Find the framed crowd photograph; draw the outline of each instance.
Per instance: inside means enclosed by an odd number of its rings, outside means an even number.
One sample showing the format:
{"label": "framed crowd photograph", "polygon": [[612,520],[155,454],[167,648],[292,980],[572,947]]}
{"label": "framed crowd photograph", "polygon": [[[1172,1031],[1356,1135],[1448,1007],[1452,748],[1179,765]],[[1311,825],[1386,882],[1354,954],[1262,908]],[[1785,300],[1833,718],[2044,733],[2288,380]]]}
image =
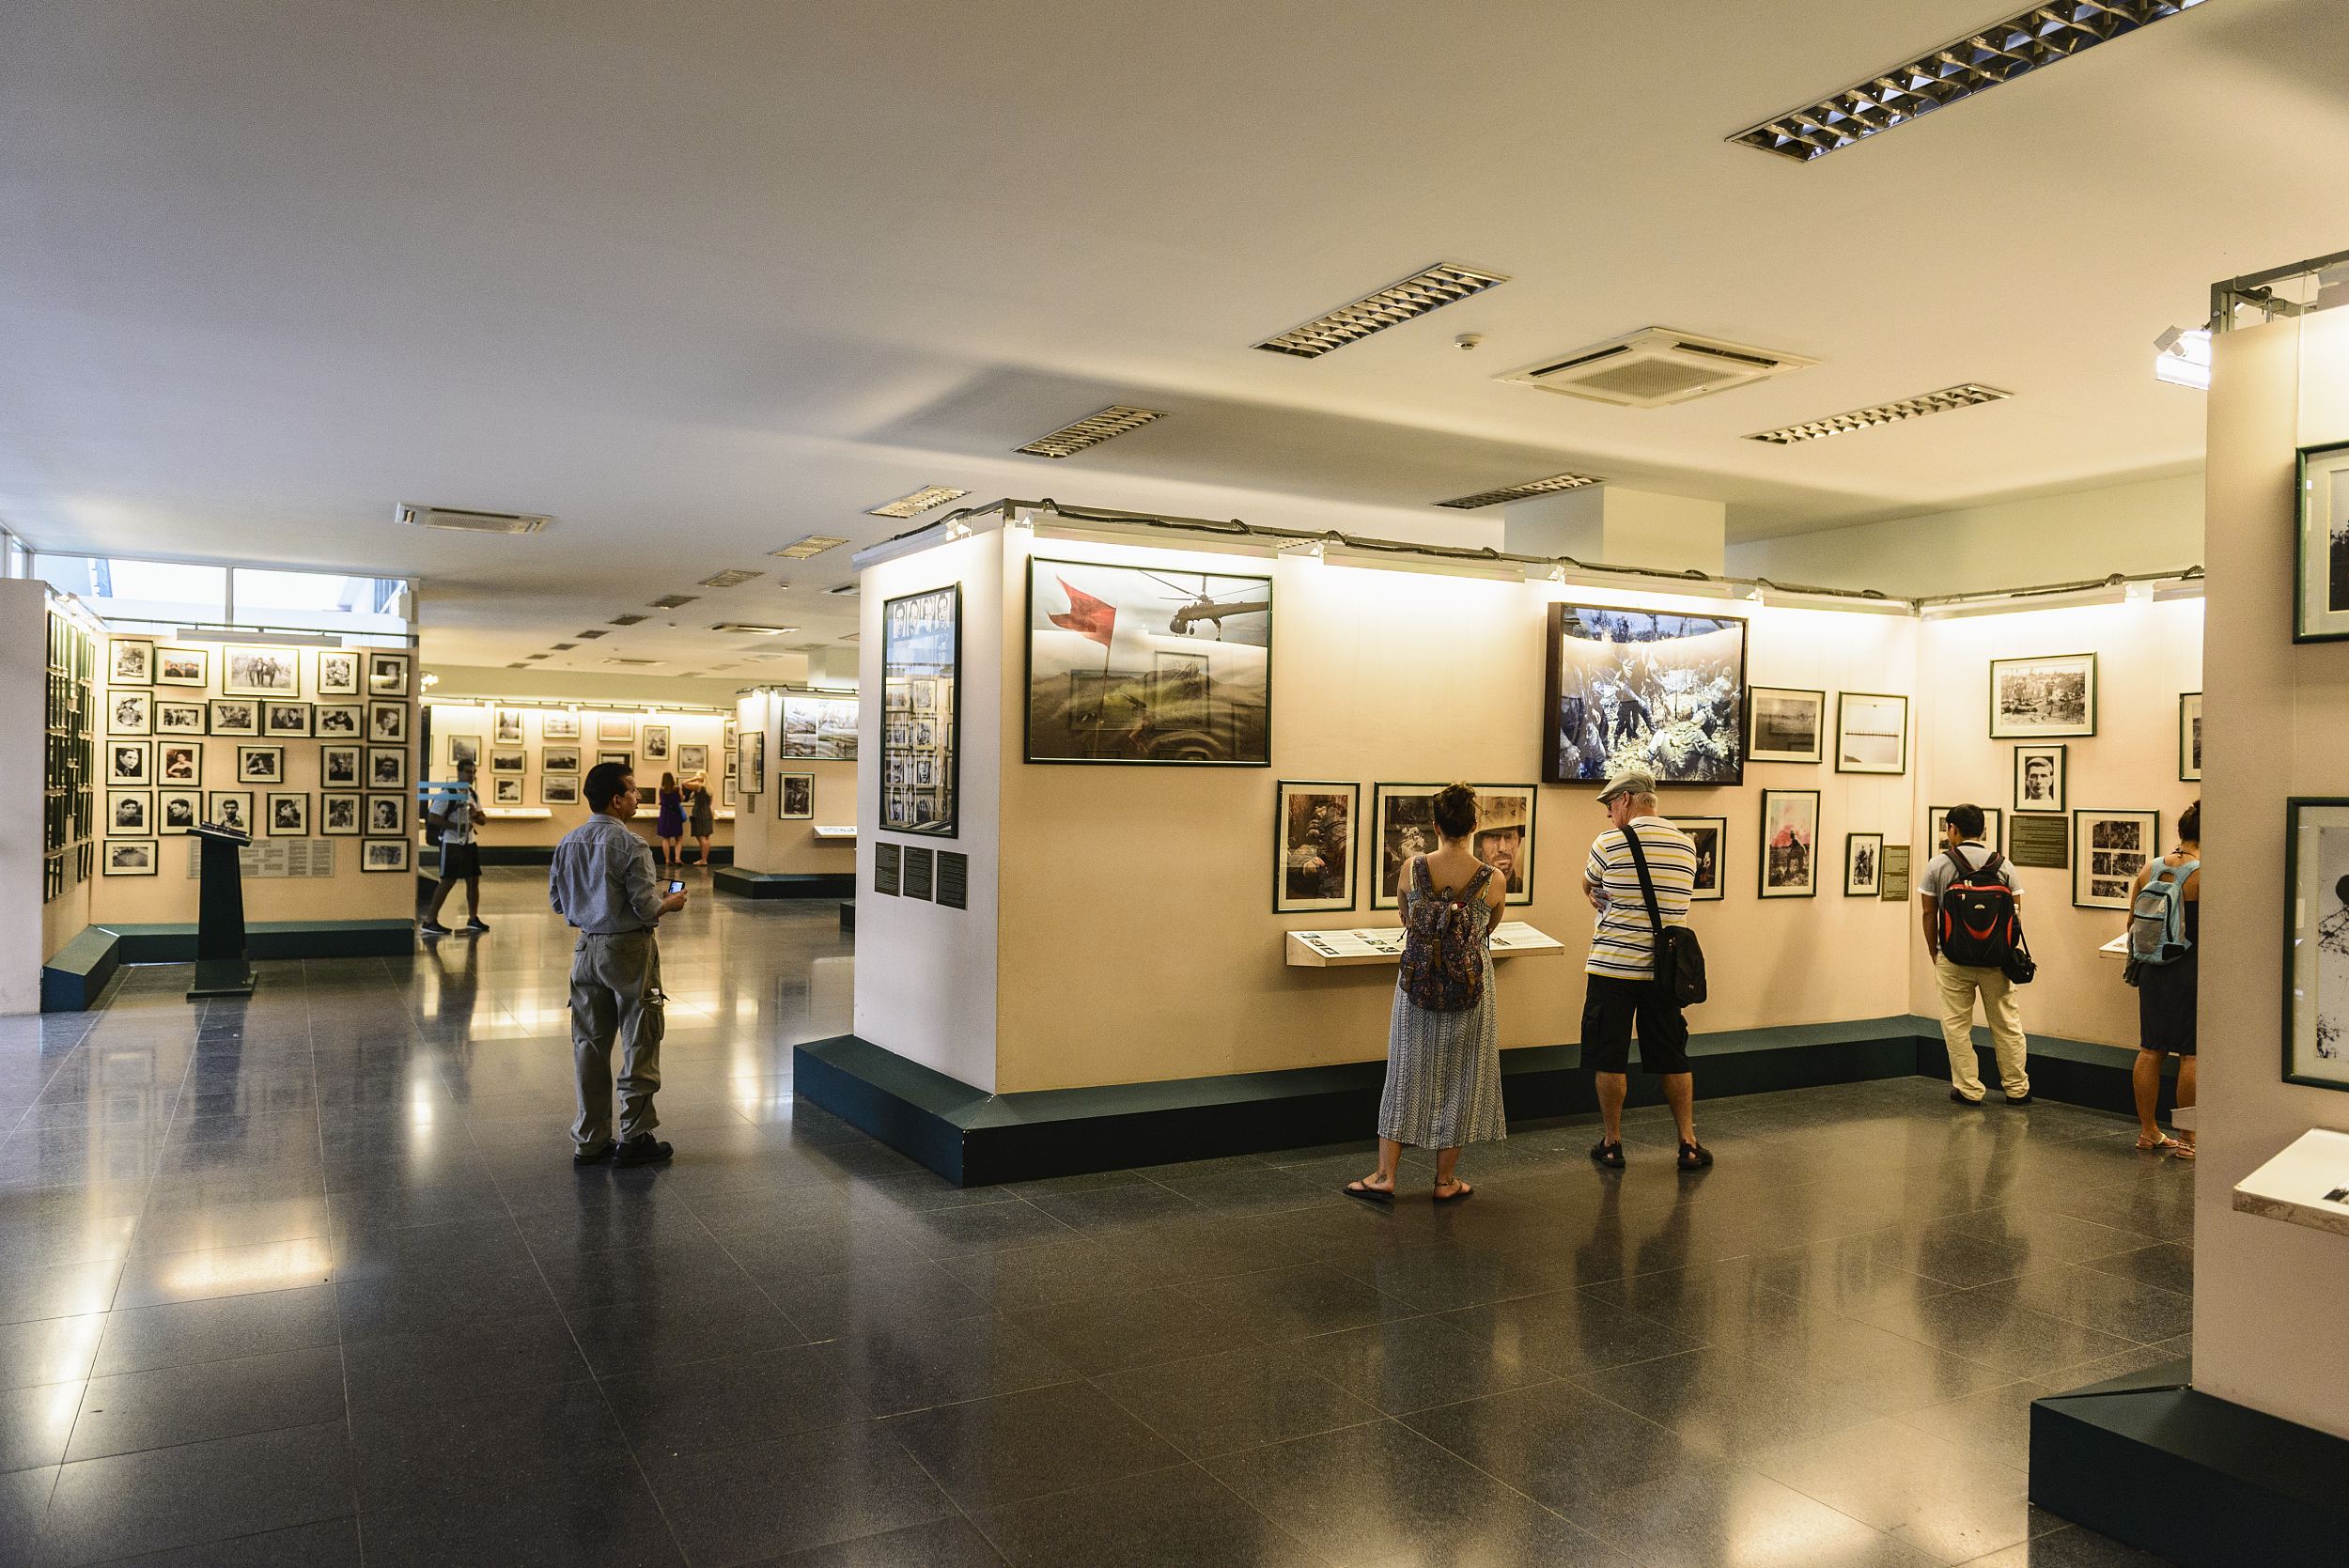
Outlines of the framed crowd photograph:
{"label": "framed crowd photograph", "polygon": [[201,689],[210,685],[210,650],[199,647],[163,646],[156,651],[154,670],[154,684],[161,687],[191,688]]}
{"label": "framed crowd photograph", "polygon": [[2149,862],[2159,857],[2159,813],[2153,811],[2102,811],[2079,810],[2073,813],[2073,907],[2128,909],[2133,902],[2134,879]]}
{"label": "framed crowd photograph", "polygon": [[2182,782],[2200,782],[2202,777],[2202,693],[2198,691],[2181,694],[2179,705],[2178,732],[2179,778]]}
{"label": "framed crowd photograph", "polygon": [[367,739],[375,743],[405,743],[408,737],[408,705],[403,701],[371,701],[367,704],[368,715]]}
{"label": "framed crowd photograph", "polygon": [[153,832],[154,792],[144,790],[114,790],[108,792],[105,831],[110,834],[147,835]]}
{"label": "framed crowd photograph", "polygon": [[367,694],[378,698],[408,696],[410,689],[410,657],[405,652],[372,652],[367,657]]}
{"label": "framed crowd photograph", "polygon": [[320,784],[323,788],[355,789],[361,786],[362,748],[355,745],[344,746],[324,746],[319,749]]}
{"label": "framed crowd photograph", "polygon": [[1762,898],[1813,897],[1817,892],[1815,853],[1820,814],[1819,791],[1765,789],[1761,799],[1759,894]]}
{"label": "framed crowd photograph", "polygon": [[314,694],[319,697],[362,696],[361,656],[355,649],[320,649],[317,657]]}
{"label": "framed crowd photograph", "polygon": [[1909,699],[1906,695],[1844,691],[1839,693],[1835,771],[1842,773],[1898,775],[1906,773]]}
{"label": "framed crowd photograph", "polygon": [[407,831],[407,796],[397,793],[369,793],[365,798],[365,834],[369,837],[404,836]]}
{"label": "framed crowd photograph", "polygon": [[577,774],[552,775],[542,772],[539,781],[539,792],[540,803],[547,806],[578,804],[581,798],[581,781]]}
{"label": "framed crowd photograph", "polygon": [[1276,785],[1276,824],[1273,912],[1280,913],[1353,910],[1358,900],[1354,847],[1360,802],[1360,784],[1280,781]]}
{"label": "framed crowd photograph", "polygon": [[114,636],[108,643],[108,684],[115,686],[152,686],[154,682],[155,656],[156,644],[150,639]]}
{"label": "framed crowd photograph", "polygon": [[1990,739],[2012,739],[2094,736],[2097,722],[2097,655],[2084,654],[1997,660],[1990,661]]}
{"label": "framed crowd photograph", "polygon": [[404,747],[375,747],[366,749],[367,767],[364,787],[373,790],[405,790],[409,784],[409,753]]}
{"label": "framed crowd photograph", "polygon": [[148,735],[153,733],[153,699],[151,690],[132,690],[112,691],[107,713],[107,734],[112,735]]}
{"label": "framed crowd photograph", "polygon": [[524,734],[523,715],[520,709],[501,708],[494,711],[492,744],[503,746],[516,746],[523,743]]}
{"label": "framed crowd photograph", "polygon": [[115,739],[106,743],[107,767],[106,781],[108,785],[130,786],[148,786],[153,784],[153,741]]}
{"label": "framed crowd photograph", "polygon": [[[1474,856],[1493,867],[1504,882],[1509,906],[1532,903],[1536,787],[1529,784],[1475,784],[1479,820],[1470,844]],[[1369,899],[1371,908],[1399,908],[1402,869],[1412,856],[1434,851],[1439,843],[1431,803],[1444,784],[1374,784],[1372,854],[1377,855],[1377,877]]]}
{"label": "framed crowd photograph", "polygon": [[260,733],[260,705],[249,699],[212,699],[210,703],[209,734],[221,737],[257,737]]}
{"label": "framed crowd photograph", "polygon": [[2284,984],[2283,1079],[2290,1083],[2349,1091],[2349,798],[2291,798],[2286,802],[2285,939],[2288,957]]}
{"label": "framed crowd photograph", "polygon": [[1750,730],[1747,757],[1754,763],[1820,763],[1824,758],[1825,691],[1756,686],[1749,689],[1748,697]]}
{"label": "framed crowd photograph", "polygon": [[[1024,759],[1032,763],[1269,767],[1272,579],[1201,572],[1174,566],[1110,565],[1031,557],[1027,589]],[[909,687],[910,711],[921,714],[923,698],[936,698],[917,685]]]}
{"label": "framed crowd photograph", "polygon": [[251,791],[214,790],[207,792],[208,818],[211,824],[249,834],[255,831],[255,793]]}
{"label": "framed crowd photograph", "polygon": [[201,784],[203,745],[201,741],[170,740],[157,742],[157,781],[163,784],[193,785]]}
{"label": "framed crowd photograph", "polygon": [[[882,826],[895,831],[956,838],[959,826],[959,720],[960,586],[948,585],[890,599],[883,606],[882,688],[882,776],[894,772],[902,784],[913,771],[916,758],[928,758],[933,785],[919,796],[912,788],[883,789],[880,800]],[[926,704],[920,735],[910,716],[917,700]],[[792,720],[786,698],[786,729]]]}
{"label": "framed crowd photograph", "polygon": [[2063,813],[2066,809],[2068,747],[2061,743],[2016,746],[2014,754],[2014,810],[2018,813]]}
{"label": "framed crowd photograph", "polygon": [[542,713],[540,722],[541,741],[576,741],[582,738],[580,715],[575,711],[551,712]]}
{"label": "framed crowd photograph", "polygon": [[518,777],[503,776],[492,779],[493,793],[492,803],[501,806],[520,806],[524,804],[523,779]]}
{"label": "framed crowd photograph", "polygon": [[364,733],[366,720],[365,706],[357,703],[338,704],[319,703],[313,707],[313,732],[319,738],[358,740]]}
{"label": "framed crowd photograph", "polygon": [[310,796],[305,792],[268,792],[263,802],[265,831],[268,836],[308,836],[310,829]]}
{"label": "framed crowd photograph", "polygon": [[2304,643],[2349,639],[2349,484],[2342,479],[2349,471],[2349,442],[2300,448],[2296,455],[2297,525],[2295,557],[2296,587],[2294,642]]}
{"label": "framed crowd photograph", "polygon": [[452,774],[459,768],[468,765],[478,768],[482,763],[483,738],[477,735],[450,734],[445,737],[444,753],[446,764]]}
{"label": "framed crowd photograph", "polygon": [[1845,897],[1879,898],[1882,884],[1884,841],[1882,833],[1848,833],[1846,839],[1845,871],[1843,892]]}
{"label": "framed crowd photograph", "polygon": [[158,796],[159,827],[161,831],[168,833],[182,833],[197,826],[203,815],[201,792],[193,790],[161,791]]}
{"label": "framed crowd photograph", "polygon": [[268,737],[308,737],[312,735],[312,713],[309,704],[302,702],[266,702],[262,704],[263,734]]}
{"label": "framed crowd photograph", "polygon": [[807,772],[778,772],[777,777],[777,815],[781,820],[811,820],[814,815],[813,801],[815,775]]}
{"label": "framed crowd photograph", "polygon": [[[1929,858],[1945,854],[1944,829],[1950,806],[1929,807],[1925,852]],[[2004,822],[2002,809],[1983,806],[1984,829],[1981,841],[1988,847],[2004,851]]]}
{"label": "framed crowd photograph", "polygon": [[203,736],[209,733],[209,717],[207,704],[201,700],[179,701],[163,699],[153,705],[154,733],[160,736]]}
{"label": "framed crowd photograph", "polygon": [[362,796],[355,792],[326,792],[319,796],[319,832],[329,836],[359,836],[362,830]]}
{"label": "framed crowd photograph", "polygon": [[281,745],[255,745],[236,747],[236,764],[235,782],[239,784],[284,784],[286,748]]}
{"label": "framed crowd photograph", "polygon": [[225,696],[291,697],[300,695],[300,650],[287,647],[230,645],[222,650],[221,691]]}
{"label": "framed crowd photograph", "polygon": [[1689,837],[1696,850],[1695,884],[1690,897],[1695,900],[1725,900],[1725,852],[1728,820],[1724,817],[1671,816],[1666,819]]}
{"label": "framed crowd photograph", "polygon": [[540,773],[575,774],[581,771],[579,748],[575,745],[549,746],[541,747],[540,759]]}
{"label": "framed crowd photograph", "polygon": [[506,774],[519,775],[525,773],[527,768],[526,753],[521,750],[493,750],[490,754],[489,772],[493,775]]}
{"label": "framed crowd photograph", "polygon": [[1547,609],[1541,767],[1545,783],[1597,783],[1629,767],[1648,770],[1663,783],[1742,784],[1746,728],[1743,713],[1748,622],[1736,618],[1556,603]]}
{"label": "framed crowd photograph", "polygon": [[361,870],[365,873],[401,873],[411,870],[411,845],[403,838],[395,840],[376,840],[364,843],[361,846]]}
{"label": "framed crowd photograph", "polygon": [[160,853],[160,841],[153,838],[129,839],[108,839],[103,847],[102,871],[105,876],[131,876],[152,877],[158,875]]}
{"label": "framed crowd photograph", "polygon": [[625,742],[632,745],[636,737],[636,722],[629,716],[602,713],[598,715],[595,727],[596,739],[599,742]]}

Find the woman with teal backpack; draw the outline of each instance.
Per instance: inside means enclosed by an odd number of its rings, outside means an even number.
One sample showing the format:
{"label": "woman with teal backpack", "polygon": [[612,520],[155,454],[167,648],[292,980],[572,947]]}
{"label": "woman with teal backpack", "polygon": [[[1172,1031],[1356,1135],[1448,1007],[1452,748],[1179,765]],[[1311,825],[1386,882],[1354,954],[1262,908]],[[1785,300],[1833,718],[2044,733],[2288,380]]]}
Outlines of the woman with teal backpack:
{"label": "woman with teal backpack", "polygon": [[2139,995],[2140,1048],[2132,1075],[2135,1104],[2141,1126],[2136,1148],[2192,1159],[2196,1153],[2192,1131],[2172,1138],[2159,1128],[2156,1112],[2164,1056],[2175,1053],[2179,1060],[2176,1104],[2182,1109],[2196,1105],[2196,1079],[2200,876],[2200,800],[2180,816],[2178,846],[2160,861],[2148,863],[2138,875],[2132,893],[2128,972]]}

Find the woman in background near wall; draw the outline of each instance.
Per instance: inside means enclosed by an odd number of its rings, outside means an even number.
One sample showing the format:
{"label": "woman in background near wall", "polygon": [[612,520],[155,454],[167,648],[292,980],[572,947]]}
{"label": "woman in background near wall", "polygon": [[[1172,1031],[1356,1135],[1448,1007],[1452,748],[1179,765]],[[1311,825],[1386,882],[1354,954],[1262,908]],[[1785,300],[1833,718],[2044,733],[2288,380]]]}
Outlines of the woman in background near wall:
{"label": "woman in background near wall", "polygon": [[2184,879],[2179,912],[2186,951],[2168,963],[2134,965],[2139,999],[2140,1049],[2132,1073],[2135,1105],[2141,1126],[2136,1148],[2192,1159],[2196,1154],[2193,1131],[2184,1129],[2176,1138],[2164,1134],[2155,1116],[2165,1054],[2179,1056],[2176,1105],[2183,1110],[2197,1104],[2196,1080],[2200,876],[2200,803],[2198,800],[2179,819],[2179,844],[2168,855],[2139,870],[2132,889],[2132,903],[2160,868],[2191,869]]}
{"label": "woman in background near wall", "polygon": [[661,775],[658,797],[658,815],[655,832],[661,847],[663,864],[669,866],[681,864],[681,846],[685,830],[683,798],[673,772],[664,771]]}
{"label": "woman in background near wall", "polygon": [[714,833],[714,816],[713,802],[705,779],[698,776],[688,781],[686,802],[691,815],[690,829],[699,846],[699,865],[707,869],[710,862],[712,837]]}

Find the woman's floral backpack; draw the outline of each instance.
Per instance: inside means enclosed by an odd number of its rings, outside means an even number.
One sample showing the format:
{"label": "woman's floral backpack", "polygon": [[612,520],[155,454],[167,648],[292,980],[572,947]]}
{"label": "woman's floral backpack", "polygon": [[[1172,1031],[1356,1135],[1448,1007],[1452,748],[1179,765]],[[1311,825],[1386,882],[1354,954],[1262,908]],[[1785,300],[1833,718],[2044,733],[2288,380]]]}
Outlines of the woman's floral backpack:
{"label": "woman's floral backpack", "polygon": [[1485,943],[1479,937],[1474,909],[1493,871],[1483,865],[1458,893],[1439,894],[1433,888],[1423,857],[1412,862],[1412,895],[1408,902],[1400,981],[1407,1000],[1427,1011],[1449,1013],[1466,1011],[1481,1001],[1485,981]]}

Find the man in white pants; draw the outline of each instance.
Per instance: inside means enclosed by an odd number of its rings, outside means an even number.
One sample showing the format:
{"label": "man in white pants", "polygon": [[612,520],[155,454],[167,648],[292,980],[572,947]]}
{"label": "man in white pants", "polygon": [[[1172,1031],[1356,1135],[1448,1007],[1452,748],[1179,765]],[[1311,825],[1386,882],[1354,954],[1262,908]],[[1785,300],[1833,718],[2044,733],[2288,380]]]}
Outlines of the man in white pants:
{"label": "man in white pants", "polygon": [[[2032,1094],[2027,1068],[2027,1044],[2013,984],[2000,969],[1954,965],[1939,949],[1940,896],[1959,878],[1952,855],[1962,857],[1970,874],[1979,871],[1993,856],[1982,840],[1986,815],[1979,805],[1962,804],[1948,809],[1941,849],[1923,870],[1919,884],[1925,944],[1934,968],[1942,1007],[1942,1028],[1951,1068],[1952,1100],[1979,1106],[1985,1097],[1971,1031],[1977,996],[1991,1032],[2006,1103],[2016,1106],[2029,1104]],[[1995,874],[2013,893],[2018,908],[2022,893],[2003,862]]]}

